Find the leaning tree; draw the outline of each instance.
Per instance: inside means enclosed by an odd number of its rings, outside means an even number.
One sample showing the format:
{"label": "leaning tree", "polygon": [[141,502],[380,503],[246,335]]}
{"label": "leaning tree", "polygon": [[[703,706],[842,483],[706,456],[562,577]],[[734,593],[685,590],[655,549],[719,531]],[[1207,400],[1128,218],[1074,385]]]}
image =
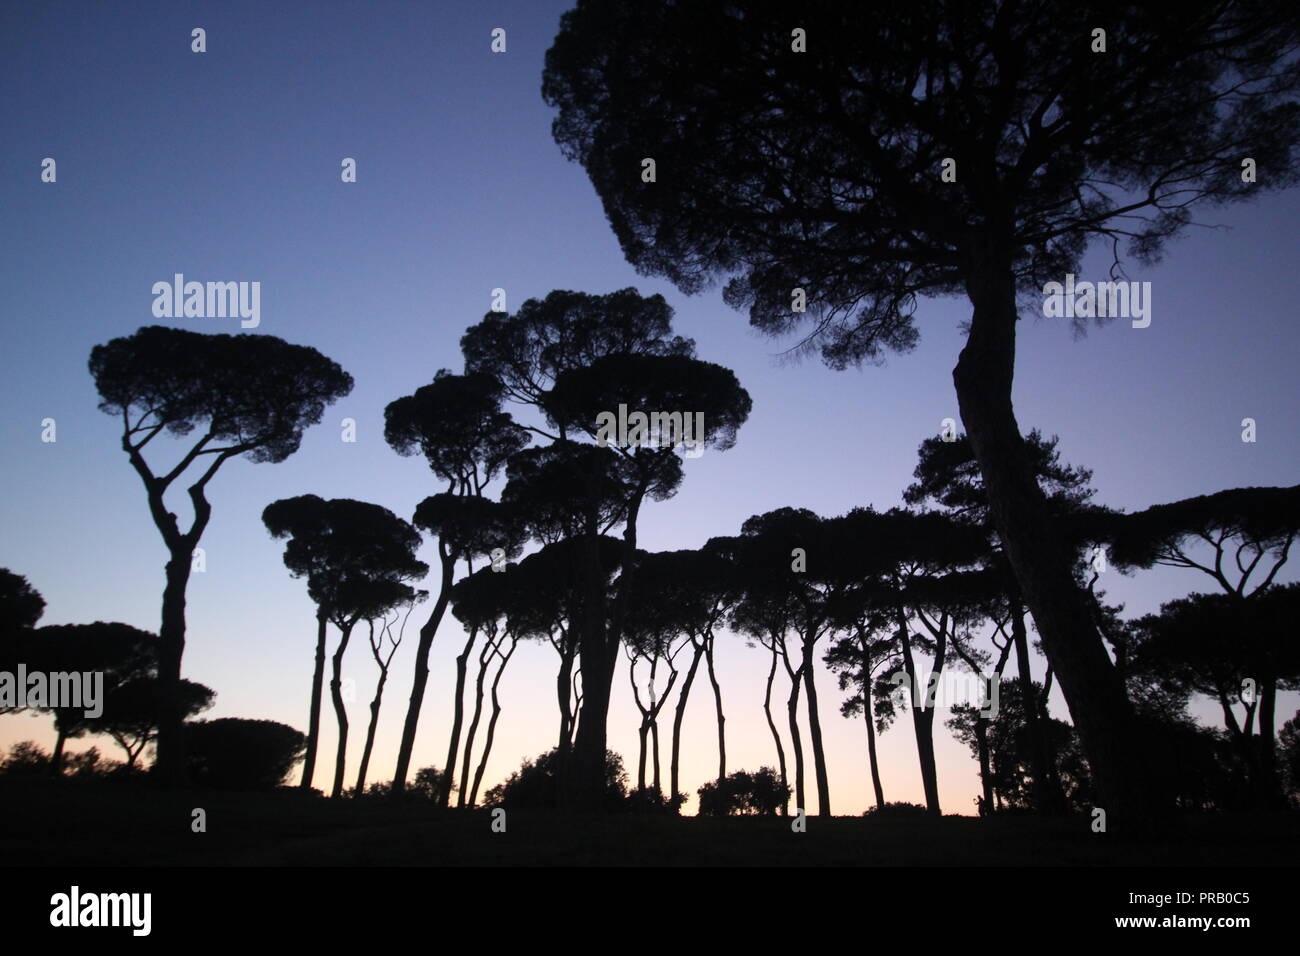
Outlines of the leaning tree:
{"label": "leaning tree", "polygon": [[[424,576],[429,568],[413,556],[421,541],[417,530],[382,506],[350,499],[325,499],[309,494],[275,501],[263,510],[263,521],[273,538],[287,539],[283,560],[293,577],[306,577],[309,596],[316,606],[317,633],[304,766],[300,788],[311,789],[319,740],[328,623],[333,622],[343,633],[335,661],[336,679],[351,632],[362,615],[376,617],[392,608],[375,603],[376,597],[398,600],[415,596],[408,585],[391,589],[391,593],[375,595],[367,587],[371,581],[390,580],[400,583]],[[339,696],[334,705],[341,728],[347,726]],[[337,791],[342,777],[334,782]]]}
{"label": "leaning tree", "polygon": [[1111,5],[1104,12],[1063,0],[1026,6],[1001,0],[947,0],[924,5],[808,4],[579,0],[546,56],[542,96],[558,110],[552,133],[566,155],[585,166],[626,257],[643,273],[663,275],[689,294],[729,276],[724,298],[774,335],[811,323],[805,343],[838,369],[916,345],[914,314],[921,296],[964,295],[972,306],[969,332],[954,373],[959,408],[987,486],[991,510],[1115,822],[1153,812],[1127,700],[1030,468],[1011,402],[1019,294],[1029,295],[1075,271],[1092,239],[1113,247],[1117,272],[1123,242],[1137,262],[1148,262],[1191,221],[1192,208],[1228,203],[1294,183],[1300,128],[1300,12],[1283,0],[1204,0],[1175,6]]}
{"label": "leaning tree", "polygon": [[[354,381],[340,366],[311,348],[261,334],[204,334],[159,326],[150,326],[93,348],[88,364],[101,399],[98,408],[121,419],[121,446],[146,489],[150,514],[168,550],[160,629],[159,683],[164,698],[176,697],[176,706],[166,708],[159,727],[155,768],[161,778],[174,783],[186,774],[183,704],[178,693],[185,640],[185,599],[194,553],[212,515],[206,487],[224,462],[241,455],[254,462],[281,462],[298,450],[305,427],[319,422],[327,405],[350,393]],[[172,436],[198,436],[171,469],[157,469],[146,460],[145,448],[164,430]],[[168,491],[187,471],[194,480],[186,488],[193,516],[185,529],[165,498]]]}
{"label": "leaning tree", "polygon": [[[424,500],[417,508],[415,524],[437,536],[440,571],[438,593],[429,617],[420,630],[411,693],[402,732],[392,790],[395,796],[404,792],[429,673],[428,661],[434,637],[448,606],[457,563],[488,555],[496,548],[515,556],[521,548],[501,508],[485,496],[485,491],[504,466],[508,458],[528,445],[528,436],[501,407],[502,387],[492,375],[473,371],[461,376],[444,369],[437,372],[432,382],[390,403],[385,410],[385,440],[401,456],[421,455],[436,479],[447,484],[446,491]],[[444,772],[449,775],[453,766],[449,763]]]}

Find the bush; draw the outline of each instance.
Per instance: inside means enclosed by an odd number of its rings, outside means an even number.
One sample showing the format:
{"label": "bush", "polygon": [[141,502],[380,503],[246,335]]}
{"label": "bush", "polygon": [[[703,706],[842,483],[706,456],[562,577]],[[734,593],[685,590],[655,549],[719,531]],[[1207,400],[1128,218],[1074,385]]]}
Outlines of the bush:
{"label": "bush", "polygon": [[7,758],[0,762],[0,774],[31,776],[49,773],[50,754],[33,741],[23,741],[13,745]]}
{"label": "bush", "polygon": [[887,802],[883,805],[870,808],[864,812],[863,816],[925,816],[928,812],[926,806],[903,801]]}
{"label": "bush", "polygon": [[788,800],[791,793],[789,785],[780,780],[775,770],[770,767],[762,767],[753,773],[742,770],[730,774],[722,781],[713,781],[705,784],[698,789],[700,814],[717,816],[730,815],[777,815]]}
{"label": "bush", "polygon": [[648,788],[644,790],[635,789],[627,793],[624,808],[631,812],[648,813],[677,814],[686,799],[686,795],[679,793],[672,798],[668,798],[659,788]]}
{"label": "bush", "polygon": [[[484,798],[484,806],[517,809],[552,809],[558,806],[558,779],[559,750],[553,749],[532,760],[525,760],[518,771],[513,772],[507,780],[487,791]],[[611,751],[606,751],[605,779],[606,783],[605,808],[614,810],[626,808],[626,774],[621,756]]]}
{"label": "bush", "polygon": [[214,719],[186,723],[191,779],[195,785],[217,789],[250,790],[272,790],[281,785],[291,769],[302,757],[305,750],[305,738],[302,733],[286,725],[274,721],[233,718]]}

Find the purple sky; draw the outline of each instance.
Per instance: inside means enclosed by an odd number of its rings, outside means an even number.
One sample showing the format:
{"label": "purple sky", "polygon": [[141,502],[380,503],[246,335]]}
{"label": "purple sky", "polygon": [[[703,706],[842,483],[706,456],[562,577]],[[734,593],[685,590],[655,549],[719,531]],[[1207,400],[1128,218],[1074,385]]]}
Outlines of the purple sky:
{"label": "purple sky", "polygon": [[[733,368],[755,405],[734,449],[689,461],[679,495],[644,508],[638,543],[654,551],[698,546],[713,535],[734,534],[750,515],[789,504],[835,515],[857,505],[898,505],[922,440],[957,413],[951,378],[967,307],[961,299],[922,302],[920,347],[879,367],[841,373],[780,360],[787,343],[758,338],[715,288],[691,299],[626,264],[582,168],[565,162],[548,132],[552,114],[540,99],[541,65],[565,2],[523,3],[335,3],[301,8],[257,3],[7,4],[0,8],[0,114],[7,144],[0,156],[0,231],[5,331],[0,370],[0,430],[6,451],[0,507],[0,564],[26,576],[49,602],[43,624],[117,620],[156,630],[165,553],[111,418],[100,413],[86,363],[91,347],[156,321],[206,332],[239,332],[238,319],[153,319],[151,286],[181,271],[188,279],[261,281],[261,325],[256,331],[317,348],[352,372],[357,384],[283,465],[228,464],[210,487],[215,516],[203,541],[208,566],[190,585],[185,675],[218,690],[214,715],[276,719],[305,730],[314,628],[304,582],[291,579],[259,518],[267,502],[302,493],[375,501],[408,518],[417,502],[437,489],[420,458],[401,459],[382,441],[382,408],[448,367],[460,371],[459,336],[488,310],[492,288],[506,289],[509,309],[556,288],[602,293],[631,285],[665,295],[701,358]],[[1030,315],[1022,322],[1015,399],[1020,425],[1060,435],[1064,459],[1094,468],[1098,502],[1127,509],[1238,486],[1295,484],[1300,442],[1295,425],[1300,190],[1202,217],[1222,229],[1194,229],[1170,246],[1165,264],[1129,276],[1152,283],[1153,321],[1145,330],[1117,320],[1076,341],[1067,321]],[[554,743],[553,650],[533,644],[518,651],[502,683],[503,714],[486,780],[491,783]],[[761,707],[766,655],[725,634],[719,652],[732,770],[776,763]],[[833,676],[818,672],[834,811],[859,814],[871,802],[862,721],[840,718]],[[451,713],[452,661],[464,638],[449,614],[439,633],[413,767],[442,762]],[[1166,570],[1105,578],[1111,598],[1142,614],[1171,598],[1210,587],[1196,572]],[[694,691],[684,739],[683,788],[692,794],[717,766],[708,686]],[[391,778],[413,657],[414,625],[394,665],[371,776]],[[973,812],[976,763],[941,725],[935,722],[941,798],[946,812]],[[901,721],[880,742],[886,799],[923,800],[910,724]],[[349,778],[355,770],[375,668],[362,640],[349,651],[344,674],[358,682]],[[637,718],[623,667],[617,675],[609,738],[635,771]],[[0,717],[0,747],[28,737],[50,744],[49,717]],[[175,461],[182,443],[159,439],[153,461]],[[1104,279],[1105,259],[1090,256],[1080,278]],[[340,183],[342,158],[357,159],[358,183]],[[507,29],[507,53],[488,51],[492,28]],[[208,53],[191,53],[191,28],[206,28]],[[58,183],[40,182],[42,158],[56,158]],[[1257,419],[1258,442],[1240,441],[1242,418]],[[1298,694],[1280,698],[1278,724],[1296,712]],[[333,717],[325,708],[323,753],[333,754]],[[107,737],[73,744],[121,756]],[[340,441],[342,418],[358,421],[357,442]],[[41,442],[43,418],[57,420],[57,443]]]}

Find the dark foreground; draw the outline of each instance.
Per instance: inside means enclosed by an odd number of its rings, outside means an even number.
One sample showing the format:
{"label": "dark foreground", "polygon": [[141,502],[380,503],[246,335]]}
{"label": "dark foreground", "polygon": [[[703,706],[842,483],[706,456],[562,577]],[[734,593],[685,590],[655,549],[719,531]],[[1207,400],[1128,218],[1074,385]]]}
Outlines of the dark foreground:
{"label": "dark foreground", "polygon": [[[1040,820],[1029,817],[971,818],[808,818],[806,833],[792,833],[788,818],[720,819],[627,815],[588,818],[541,812],[509,811],[504,833],[493,833],[490,811],[434,811],[422,804],[396,806],[386,801],[335,801],[288,792],[266,793],[165,792],[109,784],[13,779],[0,782],[0,866],[55,865],[643,865],[959,865],[963,866],[1078,865],[1293,865],[1300,856],[1300,815],[1186,817],[1171,835],[1129,842],[1091,832],[1088,819]],[[192,832],[195,808],[206,810],[206,833]]]}

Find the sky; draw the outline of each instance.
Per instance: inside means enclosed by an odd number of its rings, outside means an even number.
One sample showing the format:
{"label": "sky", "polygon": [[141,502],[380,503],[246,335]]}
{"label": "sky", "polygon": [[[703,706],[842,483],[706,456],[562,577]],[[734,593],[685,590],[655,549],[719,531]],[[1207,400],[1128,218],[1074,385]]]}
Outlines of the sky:
{"label": "sky", "polygon": [[[733,449],[688,460],[678,495],[643,508],[638,545],[654,551],[698,547],[712,536],[736,534],[746,517],[787,505],[835,515],[860,505],[900,505],[921,441],[958,413],[951,379],[968,307],[960,298],[921,302],[919,347],[880,366],[841,372],[781,355],[793,342],[759,337],[713,288],[691,298],[626,263],[584,170],[561,157],[540,92],[542,62],[567,2],[234,3],[11,3],[0,6],[0,129],[0,303],[4,303],[0,379],[0,565],[26,576],[48,601],[42,624],[119,621],[156,631],[166,554],[112,417],[102,414],[86,364],[92,347],[154,323],[207,332],[240,332],[238,318],[154,319],[152,285],[182,272],[188,280],[261,282],[260,333],[316,348],[351,372],[357,385],[280,465],[230,461],[209,487],[214,517],[202,541],[207,568],[189,583],[184,675],[218,691],[210,716],[273,719],[306,730],[315,610],[259,518],[266,503],[304,493],[373,501],[408,519],[421,498],[440,490],[420,458],[400,458],[382,440],[383,408],[448,368],[460,372],[459,338],[504,288],[508,310],[557,288],[601,294],[629,286],[665,296],[701,358],[733,369],[754,405]],[[1128,510],[1232,487],[1296,484],[1300,447],[1295,423],[1300,189],[1232,208],[1207,211],[1154,268],[1129,267],[1130,279],[1151,282],[1152,324],[1141,329],[1119,319],[1076,338],[1067,319],[1022,318],[1014,398],[1020,426],[1059,435],[1063,459],[1093,469],[1097,502]],[[530,643],[517,651],[500,685],[503,708],[485,786],[555,744],[554,650]],[[730,770],[776,764],[761,706],[768,657],[729,633],[718,638]],[[872,803],[863,720],[842,718],[833,674],[817,671],[833,812],[857,815]],[[438,632],[412,767],[444,763],[455,663],[464,633],[449,613]],[[1160,569],[1102,579],[1109,598],[1136,616],[1210,583],[1195,571]],[[370,779],[391,778],[413,665],[417,609],[389,679]],[[682,789],[691,794],[717,772],[712,702],[707,683],[695,686],[683,732]],[[979,786],[975,758],[941,726],[935,730],[941,803],[946,812],[972,813]],[[911,726],[902,720],[879,741],[885,799],[924,802]],[[360,634],[345,658],[344,677],[355,681],[347,785],[352,786],[377,669]],[[623,665],[616,676],[608,739],[635,774],[638,720]],[[53,743],[48,716],[0,716],[0,748],[25,739]],[[327,702],[316,785],[329,788],[336,734]],[[150,449],[157,465],[183,455],[183,441],[160,438]],[[1106,259],[1099,251],[1087,257],[1080,279],[1105,279]],[[108,737],[70,744],[121,759]],[[1300,694],[1281,695],[1277,724],[1294,714]],[[356,159],[357,182],[340,181],[343,158]],[[191,52],[193,28],[206,30],[207,52]],[[490,51],[492,29],[506,30],[506,52]],[[57,182],[41,182],[44,158],[56,159]],[[1257,441],[1241,441],[1244,417],[1256,419]],[[356,441],[343,442],[343,418],[356,420]],[[56,421],[56,441],[41,441],[45,418]],[[427,540],[420,555],[436,566],[435,544]],[[1217,707],[1195,710],[1214,725]]]}

